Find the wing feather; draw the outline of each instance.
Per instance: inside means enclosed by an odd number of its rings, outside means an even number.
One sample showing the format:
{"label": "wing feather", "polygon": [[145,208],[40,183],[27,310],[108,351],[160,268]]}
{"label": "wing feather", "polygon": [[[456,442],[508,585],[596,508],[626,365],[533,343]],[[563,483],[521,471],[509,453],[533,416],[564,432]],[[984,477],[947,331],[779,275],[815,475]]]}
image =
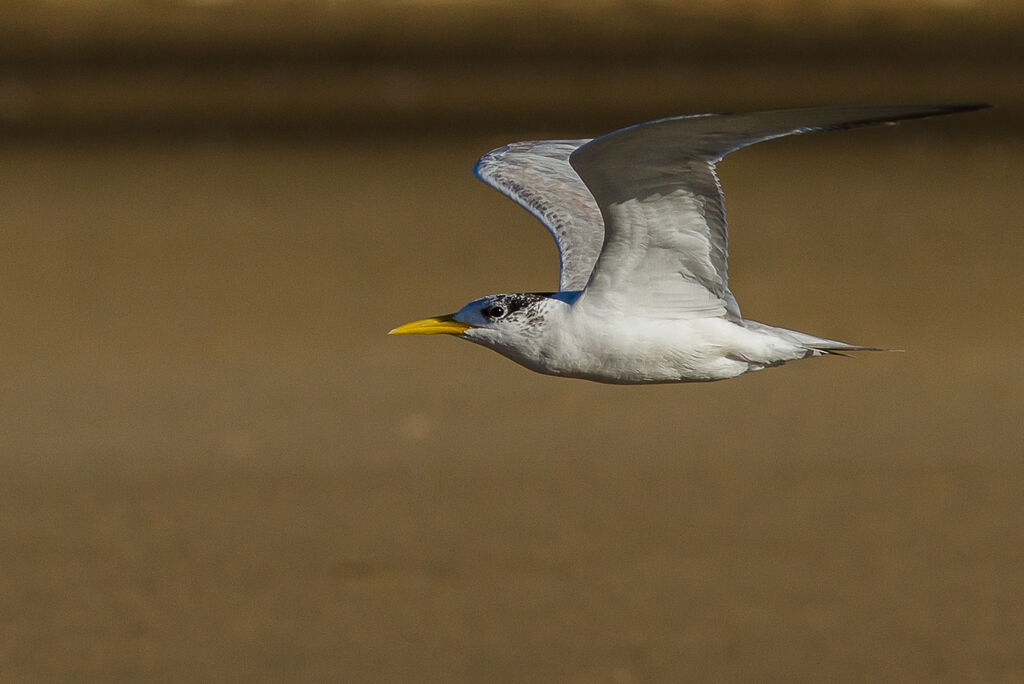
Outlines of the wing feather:
{"label": "wing feather", "polygon": [[987,105],[955,104],[916,106],[836,106],[730,114],[709,114],[668,118],[622,129],[584,144],[569,156],[571,165],[595,197],[605,223],[603,247],[585,291],[576,305],[619,309],[627,308],[638,316],[682,318],[723,316],[739,320],[740,310],[727,285],[727,228],[724,204],[714,165],[730,152],[764,140],[812,131],[850,128],[977,109]]}
{"label": "wing feather", "polygon": [[560,291],[581,291],[588,281],[604,241],[604,228],[600,210],[590,191],[569,163],[569,156],[589,139],[576,140],[528,141],[513,143],[491,151],[480,158],[474,170],[476,176],[518,203],[540,221],[554,237],[560,254]]}

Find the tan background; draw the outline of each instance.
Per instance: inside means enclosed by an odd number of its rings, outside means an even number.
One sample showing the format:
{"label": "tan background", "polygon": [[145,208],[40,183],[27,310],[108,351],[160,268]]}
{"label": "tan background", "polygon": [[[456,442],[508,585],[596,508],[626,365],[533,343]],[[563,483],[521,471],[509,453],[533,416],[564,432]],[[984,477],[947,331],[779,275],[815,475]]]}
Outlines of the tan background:
{"label": "tan background", "polygon": [[[1021,16],[1014,3],[598,3],[24,2],[0,9],[0,235],[0,679],[11,681],[677,682],[681,681],[1024,682],[1024,356],[1021,351],[1024,242]],[[992,100],[996,110],[898,126],[777,141],[729,158],[721,167],[733,229],[731,276],[744,313],[757,320],[908,352],[808,361],[720,384],[625,388],[535,376],[488,351],[450,339],[384,337],[389,327],[493,291],[550,289],[558,262],[549,238],[528,216],[469,175],[477,155],[506,141],[533,136],[583,136],[667,114],[801,103]]]}

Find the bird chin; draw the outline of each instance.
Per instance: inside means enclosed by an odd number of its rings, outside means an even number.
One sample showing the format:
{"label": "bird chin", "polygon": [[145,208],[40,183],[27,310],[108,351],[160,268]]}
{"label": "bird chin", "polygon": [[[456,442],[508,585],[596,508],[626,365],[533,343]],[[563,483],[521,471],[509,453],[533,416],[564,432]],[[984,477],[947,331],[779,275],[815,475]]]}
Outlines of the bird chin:
{"label": "bird chin", "polygon": [[492,350],[511,360],[532,370],[540,372],[546,372],[538,366],[538,360],[526,352],[529,345],[523,344],[523,340],[516,338],[510,339],[504,332],[484,327],[470,328],[458,337]]}
{"label": "bird chin", "polygon": [[496,348],[500,343],[495,331],[482,327],[469,327],[462,332],[459,336],[463,339],[492,348]]}
{"label": "bird chin", "polygon": [[514,358],[515,350],[515,345],[510,342],[500,331],[490,328],[484,327],[473,327],[464,331],[459,337],[468,341],[475,343],[493,350],[505,356]]}

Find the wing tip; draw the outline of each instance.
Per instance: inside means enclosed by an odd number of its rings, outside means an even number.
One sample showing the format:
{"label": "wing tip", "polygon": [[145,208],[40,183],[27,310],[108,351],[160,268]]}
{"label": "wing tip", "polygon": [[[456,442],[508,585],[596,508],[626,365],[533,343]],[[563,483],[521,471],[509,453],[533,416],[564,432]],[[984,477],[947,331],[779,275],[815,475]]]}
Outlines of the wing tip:
{"label": "wing tip", "polygon": [[953,113],[965,111],[973,111],[991,108],[994,106],[990,103],[984,102],[965,102],[951,103],[944,105],[940,105],[949,113]]}
{"label": "wing tip", "polygon": [[[832,125],[822,125],[816,130],[839,129],[844,129],[875,125],[896,125],[902,121],[976,111],[990,108],[994,105],[983,102],[955,102],[937,104],[873,106],[865,107],[863,111],[875,114],[836,123]],[[843,108],[845,105],[836,105],[835,108]],[[808,131],[815,130],[815,127],[809,127]]]}
{"label": "wing tip", "polygon": [[[877,123],[897,123],[901,120],[923,118],[975,111],[991,108],[992,104],[981,102],[955,102],[951,103],[916,105],[910,105],[897,114],[891,117],[887,117],[883,114],[877,119],[868,119],[862,122],[866,124]],[[898,107],[880,107],[879,109],[887,110],[903,108]]]}
{"label": "wing tip", "polygon": [[916,106],[918,110],[916,114],[911,114],[911,118],[943,115],[975,111],[992,108],[992,103],[980,102],[958,102]]}

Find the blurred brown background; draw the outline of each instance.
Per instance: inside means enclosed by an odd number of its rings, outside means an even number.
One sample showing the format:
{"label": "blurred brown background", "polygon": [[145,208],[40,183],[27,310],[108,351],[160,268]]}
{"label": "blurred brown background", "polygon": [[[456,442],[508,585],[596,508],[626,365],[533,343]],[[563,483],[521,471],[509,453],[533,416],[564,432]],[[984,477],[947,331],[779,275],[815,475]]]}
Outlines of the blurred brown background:
{"label": "blurred brown background", "polygon": [[[684,682],[1024,682],[1024,318],[1020,313],[1024,276],[1024,16],[1015,0],[628,2],[85,0],[73,3],[12,0],[0,6],[0,673],[2,681]],[[880,103],[989,100],[989,112],[768,143],[729,158],[720,169],[730,203],[733,290],[750,318],[855,342],[905,348],[907,353],[809,361],[709,386],[615,387],[536,376],[481,348],[446,338],[386,338],[388,328],[491,292],[551,289],[558,261],[549,237],[529,216],[469,175],[477,155],[513,139],[592,135],[662,115],[840,102]]]}

